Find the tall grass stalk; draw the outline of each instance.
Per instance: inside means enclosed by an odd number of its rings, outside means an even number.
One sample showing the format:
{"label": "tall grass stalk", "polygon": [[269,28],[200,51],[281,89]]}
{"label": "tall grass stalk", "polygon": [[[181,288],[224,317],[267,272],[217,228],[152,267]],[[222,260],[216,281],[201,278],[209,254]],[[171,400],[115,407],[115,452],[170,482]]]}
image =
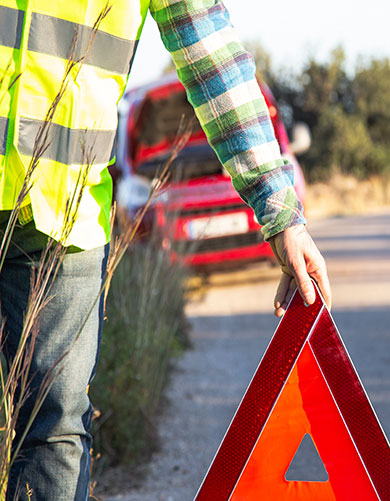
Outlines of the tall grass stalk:
{"label": "tall grass stalk", "polygon": [[[84,166],[81,170],[75,191],[68,199],[64,216],[64,221],[60,237],[57,241],[49,238],[36,269],[32,272],[30,287],[30,292],[19,342],[16,352],[5,374],[2,368],[0,375],[1,390],[0,405],[0,414],[4,420],[4,425],[1,429],[0,440],[0,492],[4,498],[9,471],[20,451],[21,446],[49,391],[56,376],[61,369],[62,362],[72,348],[78,337],[64,354],[56,361],[46,375],[39,390],[29,419],[17,444],[13,442],[16,426],[21,409],[30,394],[30,369],[39,328],[39,319],[42,311],[50,301],[51,297],[50,293],[51,287],[55,280],[67,250],[63,242],[67,241],[76,219],[79,207],[86,184],[86,180],[91,167],[90,158],[91,151],[85,153],[86,160]],[[16,214],[20,209],[20,205],[11,212],[12,225],[8,222],[7,229],[3,238],[8,240],[3,247],[3,253],[12,242],[12,233],[17,220]],[[0,345],[3,346],[6,340],[5,325],[5,320],[3,320],[0,333]],[[28,193],[29,186],[28,181],[23,184],[22,190]],[[0,274],[4,263],[5,253],[0,263]],[[35,169],[39,158],[30,164]]]}
{"label": "tall grass stalk", "polygon": [[[68,199],[64,213],[64,221],[60,235],[56,235],[56,240],[50,238],[39,263],[31,278],[30,293],[19,343],[14,357],[6,369],[4,364],[0,365],[0,414],[2,422],[0,429],[0,499],[5,499],[8,475],[26,436],[56,376],[61,369],[61,363],[71,348],[58,359],[46,375],[37,396],[27,424],[18,443],[14,443],[15,431],[20,411],[30,394],[30,369],[39,327],[39,317],[42,310],[50,300],[50,290],[66,253],[66,244],[75,222],[89,172],[94,160],[93,145],[81,144],[84,160],[75,189]],[[77,42],[77,33],[75,34],[63,78],[59,90],[49,108],[35,139],[31,160],[26,170],[25,176],[13,209],[10,214],[0,245],[0,274],[3,267],[8,249],[12,242],[12,236],[22,207],[33,185],[35,172],[51,141],[50,136],[54,117],[59,104],[71,80],[75,81],[92,45],[101,22],[109,12],[108,2],[94,25],[86,52],[81,58],[75,59],[74,55]],[[2,319],[0,330],[0,348],[6,343],[5,319]],[[6,92],[10,91],[20,78],[20,73],[9,84]],[[0,79],[0,90],[2,89],[8,66]],[[19,486],[28,493],[29,486]]]}
{"label": "tall grass stalk", "polygon": [[[38,393],[30,418],[18,444],[13,443],[17,423],[21,408],[31,393],[29,384],[31,362],[39,327],[39,316],[51,299],[50,290],[66,253],[66,245],[74,224],[90,170],[94,162],[93,145],[83,144],[84,166],[81,170],[75,191],[69,197],[64,213],[64,221],[62,230],[54,239],[50,239],[31,281],[30,294],[19,345],[16,354],[7,370],[0,366],[0,415],[3,422],[0,428],[0,499],[4,499],[9,471],[19,452],[25,438],[56,376],[61,370],[62,363],[74,345],[102,292],[106,294],[114,273],[132,241],[144,215],[157,195],[164,189],[169,173],[169,167],[189,137],[190,129],[181,125],[172,153],[150,195],[148,202],[124,232],[114,238],[112,243],[107,272],[103,286],[82,325],[76,338],[66,352],[55,362],[45,378]],[[77,60],[73,57],[77,41],[76,33],[60,88],[50,107],[35,139],[32,157],[13,210],[11,211],[7,226],[0,244],[0,274],[5,261],[7,252],[12,242],[12,235],[22,207],[34,183],[34,176],[40,162],[51,142],[50,136],[53,122],[57,108],[70,82],[75,81],[82,65],[85,61],[101,22],[109,14],[111,6],[107,3],[97,20],[93,28],[89,45],[85,54]],[[4,346],[5,340],[4,319],[0,327],[0,346]],[[14,78],[8,89],[17,84],[20,74]],[[21,486],[22,489],[29,489],[28,486]],[[0,90],[2,82],[0,78]],[[152,281],[156,278],[150,277]]]}
{"label": "tall grass stalk", "polygon": [[186,125],[184,115],[179,125],[179,128],[169,157],[163,166],[152,186],[149,196],[145,204],[137,213],[133,221],[128,223],[119,234],[112,239],[107,269],[107,284],[106,291],[108,291],[110,282],[115,271],[130,244],[134,239],[136,234],[145,215],[158,195],[165,189],[170,176],[170,167],[175,159],[187,142],[190,136],[194,121],[192,118]]}
{"label": "tall grass stalk", "polygon": [[[30,295],[18,348],[6,375],[0,366],[0,382],[1,386],[0,413],[4,419],[4,424],[0,430],[0,499],[4,498],[9,471],[19,452],[25,438],[48,393],[55,378],[61,369],[62,362],[71,351],[101,294],[107,292],[114,273],[135,235],[145,213],[165,185],[170,165],[184,144],[189,132],[180,135],[169,160],[163,169],[162,174],[152,191],[146,205],[127,228],[114,239],[113,250],[110,254],[107,273],[102,288],[97,295],[89,312],[84,319],[72,344],[64,354],[55,362],[45,378],[38,393],[31,415],[18,444],[13,443],[17,420],[22,406],[30,394],[29,385],[30,368],[38,331],[40,313],[51,300],[50,290],[66,252],[66,246],[62,244],[67,241],[74,224],[85,187],[88,174],[91,168],[93,148],[89,148],[84,154],[86,158],[85,165],[81,170],[75,191],[68,200],[65,211],[63,228],[58,241],[50,239],[31,281]],[[12,224],[8,223],[6,234],[2,238],[9,241],[1,247],[3,253],[11,243],[13,229],[16,223],[21,204],[11,212]],[[27,194],[32,185],[28,179],[23,184],[22,190]],[[5,342],[3,320],[0,332],[0,346]],[[40,159],[36,158],[30,165],[35,169]],[[145,294],[147,290],[144,285],[139,284],[144,292],[143,299],[147,300]],[[41,156],[44,150],[43,146],[39,148]],[[0,265],[0,272],[4,262],[2,258]],[[155,273],[152,281],[158,277]]]}

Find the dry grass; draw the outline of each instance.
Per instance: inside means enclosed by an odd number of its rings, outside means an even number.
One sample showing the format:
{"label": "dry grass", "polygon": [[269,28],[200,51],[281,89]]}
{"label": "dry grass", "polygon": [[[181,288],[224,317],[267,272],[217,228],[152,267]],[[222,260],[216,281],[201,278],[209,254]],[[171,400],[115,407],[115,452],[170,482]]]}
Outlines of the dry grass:
{"label": "dry grass", "polygon": [[[39,316],[50,300],[50,290],[66,252],[66,243],[75,222],[88,175],[94,160],[93,153],[93,145],[82,144],[84,160],[74,192],[70,196],[65,207],[63,226],[60,235],[56,235],[56,241],[50,239],[38,266],[32,274],[30,292],[18,348],[8,367],[0,365],[0,499],[4,499],[10,469],[19,453],[24,440],[56,376],[61,369],[61,364],[73,345],[55,362],[47,374],[36,397],[33,409],[28,422],[18,443],[14,441],[16,425],[22,407],[30,394],[30,369],[38,332]],[[77,61],[71,56],[77,41],[76,35],[66,67],[65,73],[58,92],[53,101],[39,130],[35,139],[32,157],[13,210],[11,211],[7,226],[1,240],[0,251],[0,273],[4,263],[21,208],[33,185],[35,172],[51,141],[50,134],[55,113],[70,81],[75,80],[93,42],[100,24],[110,10],[107,5],[103,10],[93,28],[90,43],[84,56]],[[0,348],[5,344],[5,323],[4,318],[0,328]],[[19,79],[19,74],[8,86],[5,92],[9,92]],[[7,68],[0,79],[0,88],[4,92],[3,86]],[[20,489],[25,489],[29,499],[31,494],[28,486],[20,486]]]}
{"label": "dry grass", "polygon": [[[56,237],[56,241],[50,240],[39,264],[32,278],[31,289],[18,350],[7,371],[0,367],[0,498],[4,500],[9,472],[21,448],[23,442],[66,356],[68,356],[101,294],[109,287],[113,274],[134,238],[143,216],[149,206],[164,187],[167,179],[169,166],[184,145],[190,133],[190,126],[185,129],[182,125],[170,158],[162,170],[159,180],[155,184],[145,207],[123,233],[117,236],[113,243],[105,281],[95,300],[94,304],[80,327],[73,343],[68,349],[55,363],[48,373],[39,391],[28,423],[19,442],[14,443],[16,425],[21,408],[30,394],[30,368],[36,339],[38,334],[39,316],[50,300],[50,290],[66,252],[66,244],[75,221],[86,184],[87,178],[94,161],[93,145],[82,144],[84,161],[75,190],[69,197],[64,213],[63,229]],[[76,61],[70,57],[61,87],[50,108],[35,140],[34,152],[14,209],[11,213],[0,247],[0,272],[4,263],[21,207],[33,184],[34,174],[50,142],[50,133],[56,109],[63,96],[70,79],[76,78],[79,70],[74,66],[85,61],[85,57]],[[158,274],[154,273],[154,267],[149,264],[150,280],[142,281],[147,285],[142,294],[144,304],[148,304],[148,295],[151,291],[150,284],[154,283]],[[4,322],[0,327],[0,347],[5,343]],[[153,381],[153,391],[158,394],[159,382]],[[167,347],[162,346],[162,358],[167,351]],[[30,490],[28,486],[20,486],[26,490],[28,497]],[[100,21],[108,13],[109,9],[99,17]],[[162,359],[162,365],[169,363]],[[142,331],[137,339],[142,339]],[[98,22],[93,31],[98,29]],[[10,85],[15,85],[16,79]]]}
{"label": "dry grass", "polygon": [[355,214],[386,210],[390,210],[390,179],[376,177],[366,180],[359,180],[354,177],[341,174],[336,174],[326,183],[315,183],[307,186],[305,202],[305,213],[308,219],[323,218],[321,217]]}
{"label": "dry grass", "polygon": [[96,420],[94,429],[95,449],[102,454],[103,460],[97,466],[122,463],[133,464],[147,455],[156,445],[156,429],[155,424],[156,414],[168,375],[171,361],[181,344],[186,326],[184,316],[184,272],[178,266],[171,263],[169,256],[161,247],[150,242],[144,245],[134,245],[121,261],[113,278],[108,297],[99,366],[95,380],[91,387],[91,399],[100,412],[100,417]]}
{"label": "dry grass", "polygon": [[[42,311],[50,301],[51,297],[50,292],[67,250],[64,244],[68,239],[73,227],[86,184],[87,176],[92,164],[90,160],[91,150],[84,151],[85,163],[81,169],[77,185],[74,192],[69,198],[67,202],[62,230],[57,242],[50,238],[47,245],[43,252],[39,263],[31,276],[30,292],[17,351],[6,370],[2,367],[0,371],[0,415],[2,420],[0,428],[0,499],[4,499],[9,472],[22,447],[23,442],[47,395],[57,374],[61,369],[63,361],[74,345],[69,346],[68,350],[56,361],[46,375],[35,399],[33,409],[18,443],[14,441],[16,426],[21,409],[31,392],[30,387],[30,369],[39,328],[39,318]],[[37,137],[36,144],[38,155],[33,157],[27,171],[15,208],[11,212],[6,229],[2,238],[0,250],[0,272],[5,263],[6,254],[12,239],[13,233],[24,198],[28,195],[33,183],[32,176],[46,147],[50,137],[46,132],[42,134],[42,129],[50,129],[45,122]],[[0,346],[4,345],[6,339],[5,324],[4,318],[0,330]]]}
{"label": "dry grass", "polygon": [[[35,342],[37,338],[40,313],[50,300],[50,290],[67,250],[63,243],[67,241],[75,221],[89,171],[92,165],[93,147],[85,152],[86,163],[80,172],[78,183],[66,206],[63,228],[58,242],[50,239],[39,264],[32,278],[30,295],[24,320],[23,330],[16,355],[7,371],[0,367],[0,414],[2,422],[0,424],[0,499],[4,499],[9,472],[21,448],[23,442],[56,376],[61,369],[64,359],[68,356],[101,294],[108,289],[115,272],[132,241],[145,212],[164,186],[169,166],[184,144],[188,133],[183,132],[179,138],[170,158],[162,172],[162,176],[152,192],[147,205],[128,226],[126,230],[118,235],[113,244],[105,280],[88,314],[81,325],[73,343],[61,357],[57,360],[48,373],[41,387],[28,423],[19,442],[14,444],[15,429],[20,410],[30,393],[29,385],[31,364]],[[158,375],[148,386],[148,391],[154,393],[149,402],[158,401],[165,377],[159,378],[165,372],[171,356],[171,331],[165,339],[163,335],[156,340],[153,329],[144,325],[145,320],[152,318],[150,314],[144,315],[146,307],[153,303],[148,299],[155,294],[156,284],[172,283],[172,273],[162,266],[153,262],[154,257],[149,251],[146,255],[145,267],[139,266],[140,259],[136,260],[134,268],[138,277],[137,289],[133,289],[133,297],[142,298],[143,308],[133,311],[138,326],[136,342],[139,346],[139,339],[149,350],[148,359],[152,366],[161,365]],[[4,265],[6,253],[10,243],[23,199],[20,195],[17,206],[13,212],[2,240],[0,252],[0,269]],[[27,195],[32,186],[31,175],[27,175],[21,193]],[[144,365],[145,359],[140,352],[135,352],[132,358],[135,370],[137,370],[137,360]],[[40,134],[43,144],[37,143],[41,156],[50,135]],[[127,281],[131,281],[131,276],[123,273],[123,268],[120,274],[124,288]],[[28,173],[35,169],[40,159],[36,157],[32,161]],[[4,342],[4,321],[0,329],[0,347]],[[172,304],[173,295],[162,295],[167,304]],[[179,306],[182,297],[180,291],[173,291]],[[124,384],[128,386],[131,378],[127,373],[128,379]],[[161,316],[163,304],[156,313]],[[147,412],[141,416],[148,422]],[[160,257],[160,265],[166,259]],[[163,268],[166,275],[160,274]],[[117,360],[119,370],[121,361]],[[150,331],[151,337],[145,336]],[[124,425],[129,428],[130,422]],[[146,374],[152,374],[149,369]],[[145,393],[145,386],[141,391]],[[18,386],[19,393],[15,392]]]}

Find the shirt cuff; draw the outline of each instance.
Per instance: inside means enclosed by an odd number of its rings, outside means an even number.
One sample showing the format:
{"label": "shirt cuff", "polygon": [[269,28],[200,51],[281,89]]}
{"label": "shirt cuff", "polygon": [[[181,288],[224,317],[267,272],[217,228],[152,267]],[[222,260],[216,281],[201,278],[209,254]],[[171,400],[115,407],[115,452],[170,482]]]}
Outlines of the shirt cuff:
{"label": "shirt cuff", "polygon": [[262,232],[266,241],[275,235],[283,231],[289,227],[299,224],[307,224],[303,214],[303,208],[302,204],[298,198],[293,185],[294,174],[292,165],[285,160],[283,165],[272,169],[265,173],[257,175],[253,183],[245,185],[241,176],[238,178],[233,179],[233,184],[242,198],[254,211],[260,225],[262,225]]}

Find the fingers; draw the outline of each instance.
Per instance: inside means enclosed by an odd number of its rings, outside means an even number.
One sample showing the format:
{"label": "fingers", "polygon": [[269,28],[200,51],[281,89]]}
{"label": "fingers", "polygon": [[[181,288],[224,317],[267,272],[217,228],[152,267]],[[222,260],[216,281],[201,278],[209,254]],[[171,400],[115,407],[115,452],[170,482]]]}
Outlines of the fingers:
{"label": "fingers", "polygon": [[325,264],[320,268],[315,271],[310,273],[310,276],[315,280],[317,284],[321,294],[329,310],[331,309],[332,298],[331,297],[331,289]]}
{"label": "fingers", "polygon": [[279,308],[282,304],[283,303],[287,293],[291,279],[291,276],[288,275],[284,273],[282,273],[275,297],[274,302],[274,306],[275,308]]}
{"label": "fingers", "polygon": [[293,294],[296,289],[295,281],[291,276],[283,272],[282,274],[276,294],[274,302],[274,306],[275,308],[274,312],[275,316],[279,317],[283,316],[291,299]]}
{"label": "fingers", "polygon": [[274,312],[275,316],[279,317],[283,316],[294,293],[297,287],[301,296],[307,305],[313,304],[315,300],[316,294],[312,279],[314,279],[328,308],[331,309],[331,295],[330,286],[325,264],[309,274],[306,270],[306,263],[291,265],[290,268],[294,275],[294,278],[287,273],[283,272],[279,283],[274,302],[275,311]]}
{"label": "fingers", "polygon": [[304,301],[309,305],[313,304],[315,302],[316,294],[315,289],[310,276],[307,270],[305,259],[301,258],[296,261],[295,263],[290,265],[291,271],[293,273],[296,283],[299,292]]}
{"label": "fingers", "polygon": [[316,282],[327,306],[330,308],[331,304],[331,292],[325,262],[321,254],[304,226],[303,225],[293,226],[274,236],[270,241],[272,249],[282,269],[283,274],[276,294],[274,303],[276,316],[282,316],[294,290],[295,283],[300,294],[306,304],[310,305],[315,302],[316,292],[312,279]]}

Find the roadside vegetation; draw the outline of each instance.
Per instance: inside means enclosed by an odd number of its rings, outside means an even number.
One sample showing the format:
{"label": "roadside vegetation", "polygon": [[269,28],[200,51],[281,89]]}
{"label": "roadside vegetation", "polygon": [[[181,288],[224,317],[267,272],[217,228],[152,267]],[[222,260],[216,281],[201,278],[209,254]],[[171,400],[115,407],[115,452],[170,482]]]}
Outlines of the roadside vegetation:
{"label": "roadside vegetation", "polygon": [[158,442],[156,423],[159,408],[163,400],[163,390],[168,379],[172,358],[189,345],[184,312],[185,298],[185,271],[179,264],[172,261],[169,253],[161,244],[161,237],[154,228],[144,242],[138,232],[142,219],[156,197],[164,188],[169,178],[170,166],[187,141],[191,131],[191,123],[186,124],[182,120],[170,156],[163,166],[153,186],[147,204],[130,220],[123,208],[112,222],[113,232],[108,265],[105,302],[105,321],[97,375],[91,387],[91,399],[95,407],[95,422],[93,427],[95,472],[100,472],[110,465],[126,464],[134,466],[156,449]]}
{"label": "roadside vegetation", "polygon": [[[121,228],[112,241],[107,273],[103,286],[95,301],[99,301],[100,293],[106,293],[108,317],[107,340],[102,347],[101,371],[105,373],[96,382],[95,396],[100,406],[101,419],[96,429],[97,440],[108,459],[104,462],[134,461],[143,456],[155,446],[155,416],[167,377],[171,359],[186,343],[183,308],[184,302],[183,276],[180,267],[172,265],[164,252],[152,242],[149,247],[131,247],[142,218],[155,197],[165,185],[170,165],[187,140],[190,128],[181,126],[171,156],[165,164],[145,206],[128,225]],[[75,189],[67,201],[61,234],[50,240],[32,277],[30,294],[19,344],[15,356],[8,367],[2,356],[0,363],[0,500],[4,500],[10,470],[19,453],[24,440],[65,358],[73,347],[73,342],[50,369],[39,390],[29,421],[17,444],[15,438],[16,425],[21,408],[30,394],[30,367],[39,330],[40,313],[51,300],[50,290],[66,252],[66,243],[75,222],[88,175],[93,164],[93,145],[82,146],[84,160]],[[57,108],[70,82],[75,80],[86,56],[75,60],[71,51],[61,86],[36,136],[31,160],[14,209],[10,213],[6,229],[0,237],[0,273],[17,224],[21,208],[32,187],[39,163],[49,145],[52,126]],[[3,89],[5,71],[0,77],[0,101],[12,89],[20,75]],[[6,341],[6,321],[2,317],[0,325],[0,353]],[[100,15],[92,31],[90,44],[92,44],[100,22],[109,12],[108,6]],[[21,485],[19,490],[30,498],[33,494],[28,485]],[[114,284],[112,295],[107,299],[107,294],[110,284]],[[72,50],[78,40],[75,36]]]}
{"label": "roadside vegetation", "polygon": [[287,70],[275,70],[268,56],[257,46],[253,46],[252,51],[262,75],[270,86],[279,104],[285,122],[288,128],[295,121],[304,121],[309,127],[312,134],[312,145],[308,152],[302,156],[301,160],[308,182],[327,181],[335,174],[341,173],[354,176],[359,179],[366,179],[372,176],[390,177],[390,165],[388,161],[390,153],[390,143],[388,139],[390,135],[390,59],[372,59],[359,61],[351,72],[347,70],[345,53],[341,47],[335,48],[327,62],[320,62],[310,58],[300,71],[294,74]]}
{"label": "roadside vegetation", "polygon": [[156,239],[143,244],[134,244],[122,259],[112,279],[106,305],[106,315],[98,371],[91,388],[91,398],[100,416],[95,420],[94,433],[94,452],[102,457],[96,464],[97,472],[107,465],[124,463],[133,465],[148,456],[157,444],[156,415],[162,403],[162,393],[168,378],[172,360],[187,344],[186,323],[184,313],[184,287],[185,271],[177,264],[173,264],[166,251],[161,248]]}
{"label": "roadside vegetation", "polygon": [[310,57],[300,71],[294,72],[283,68],[275,69],[269,55],[257,44],[248,45],[255,59],[259,71],[274,93],[287,128],[291,129],[294,122],[305,122],[311,130],[312,142],[310,149],[298,158],[308,181],[308,196],[306,205],[312,213],[344,213],[390,206],[390,69],[390,59],[360,59],[352,70],[347,65],[345,53],[341,47],[334,49],[326,62],[319,62]]}

